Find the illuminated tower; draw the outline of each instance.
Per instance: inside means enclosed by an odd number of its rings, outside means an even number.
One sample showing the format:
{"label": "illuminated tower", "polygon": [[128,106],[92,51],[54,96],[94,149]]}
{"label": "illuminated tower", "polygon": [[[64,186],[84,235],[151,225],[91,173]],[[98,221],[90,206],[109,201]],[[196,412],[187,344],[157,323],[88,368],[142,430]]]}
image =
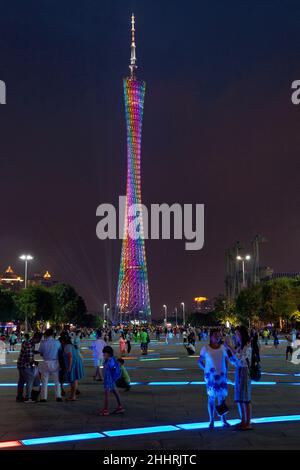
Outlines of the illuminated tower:
{"label": "illuminated tower", "polygon": [[[141,173],[140,169],[142,123],[145,91],[145,82],[137,80],[136,72],[135,19],[132,13],[131,22],[131,43],[130,76],[123,81],[127,137],[127,175],[126,198],[124,231],[117,294],[116,309],[120,319],[138,319],[149,322],[151,316],[145,248],[141,203]],[[132,236],[131,227],[135,224],[137,236]],[[134,206],[138,209],[134,214],[129,210]]]}

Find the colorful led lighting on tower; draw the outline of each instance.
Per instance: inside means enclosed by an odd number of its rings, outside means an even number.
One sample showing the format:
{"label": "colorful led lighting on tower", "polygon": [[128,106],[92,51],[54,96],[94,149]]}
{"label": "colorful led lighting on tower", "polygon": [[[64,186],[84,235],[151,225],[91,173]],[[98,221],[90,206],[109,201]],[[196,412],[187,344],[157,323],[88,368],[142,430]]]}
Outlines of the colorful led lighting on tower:
{"label": "colorful led lighting on tower", "polygon": [[[127,177],[126,200],[124,230],[117,294],[116,309],[120,319],[127,320],[137,319],[149,322],[151,315],[147,269],[141,203],[141,174],[140,170],[142,122],[145,92],[145,82],[136,79],[136,71],[135,19],[132,13],[131,22],[131,31],[132,37],[131,44],[130,77],[123,79],[127,136]],[[131,228],[133,225],[138,236],[132,236]],[[131,213],[131,207],[139,208],[137,212]]]}

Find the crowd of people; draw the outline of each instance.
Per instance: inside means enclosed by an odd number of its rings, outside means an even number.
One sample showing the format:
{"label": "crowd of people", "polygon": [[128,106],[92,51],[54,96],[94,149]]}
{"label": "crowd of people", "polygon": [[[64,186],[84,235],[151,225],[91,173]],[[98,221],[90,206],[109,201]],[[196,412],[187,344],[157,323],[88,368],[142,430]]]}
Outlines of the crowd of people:
{"label": "crowd of people", "polygon": [[[238,407],[241,422],[235,427],[240,430],[251,430],[251,381],[261,379],[260,354],[260,343],[267,346],[272,336],[276,348],[279,343],[279,331],[265,327],[260,330],[254,328],[248,329],[244,326],[233,328],[207,328],[154,326],[117,326],[96,330],[85,328],[78,330],[64,329],[56,338],[56,332],[50,327],[43,333],[35,332],[31,337],[26,333],[20,339],[14,331],[5,339],[8,351],[14,351],[18,340],[22,340],[17,365],[19,375],[16,401],[24,403],[48,402],[48,385],[50,377],[54,383],[55,398],[57,402],[68,401],[76,401],[80,395],[79,382],[85,373],[80,347],[82,339],[87,338],[92,339],[90,346],[94,368],[93,379],[102,383],[104,388],[104,403],[99,415],[109,416],[109,397],[112,396],[116,402],[115,414],[123,413],[124,409],[118,389],[128,392],[131,388],[130,377],[126,368],[124,359],[131,351],[132,342],[140,344],[141,355],[147,355],[151,336],[159,342],[163,334],[166,345],[173,339],[180,339],[189,356],[196,353],[196,339],[204,343],[200,351],[198,365],[203,370],[208,399],[208,411],[211,429],[213,428],[216,413],[221,419],[224,426],[229,426],[226,416],[229,410],[226,401],[228,393],[228,368],[230,363],[235,367],[234,390],[234,399]],[[285,337],[287,341],[286,358],[292,360],[300,347],[300,334],[293,328]],[[112,341],[117,341],[119,347],[117,358],[111,345]],[[68,395],[64,388],[66,382],[70,386]]]}

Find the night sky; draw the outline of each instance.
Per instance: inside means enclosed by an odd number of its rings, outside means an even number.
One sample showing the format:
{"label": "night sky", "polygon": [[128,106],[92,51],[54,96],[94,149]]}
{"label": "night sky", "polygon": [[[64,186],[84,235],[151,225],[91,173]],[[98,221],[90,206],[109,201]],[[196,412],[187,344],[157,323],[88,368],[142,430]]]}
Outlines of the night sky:
{"label": "night sky", "polygon": [[10,264],[21,273],[24,267],[17,257],[24,251],[35,255],[30,272],[49,269],[58,280],[71,283],[86,300],[89,310],[102,309],[102,302],[114,304],[121,247],[120,241],[101,241],[96,238],[96,207],[103,202],[117,204],[119,195],[125,194],[126,149],[122,78],[128,74],[130,47],[130,16],[133,10],[136,16],[138,76],[147,82],[142,148],[142,195],[144,203],[205,203],[205,246],[201,251],[186,252],[183,241],[147,241],[146,246],[153,317],[162,317],[162,304],[166,303],[170,311],[183,300],[188,304],[195,295],[206,295],[211,298],[224,290],[224,251],[237,240],[249,242],[257,232],[269,240],[262,248],[262,263],[280,271],[300,271],[300,194],[299,189],[300,127],[300,107],[291,103],[291,82],[300,78],[300,2],[285,0],[204,1],[48,0],[0,0],[0,77],[7,85],[7,105],[0,107],[1,246],[0,271]]}

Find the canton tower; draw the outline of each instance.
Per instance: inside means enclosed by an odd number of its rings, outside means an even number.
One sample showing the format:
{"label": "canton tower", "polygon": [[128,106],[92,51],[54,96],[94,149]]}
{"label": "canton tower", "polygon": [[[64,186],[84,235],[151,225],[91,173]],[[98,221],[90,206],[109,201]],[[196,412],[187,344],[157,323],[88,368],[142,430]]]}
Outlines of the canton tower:
{"label": "canton tower", "polygon": [[[142,125],[145,91],[145,82],[136,79],[136,68],[135,19],[132,13],[131,22],[131,41],[130,76],[123,79],[127,140],[127,173],[126,196],[124,230],[117,292],[116,311],[120,319],[150,321],[151,315],[148,281],[141,203],[141,143]],[[132,236],[132,229],[134,225],[135,236]],[[136,209],[132,211],[133,204]]]}

